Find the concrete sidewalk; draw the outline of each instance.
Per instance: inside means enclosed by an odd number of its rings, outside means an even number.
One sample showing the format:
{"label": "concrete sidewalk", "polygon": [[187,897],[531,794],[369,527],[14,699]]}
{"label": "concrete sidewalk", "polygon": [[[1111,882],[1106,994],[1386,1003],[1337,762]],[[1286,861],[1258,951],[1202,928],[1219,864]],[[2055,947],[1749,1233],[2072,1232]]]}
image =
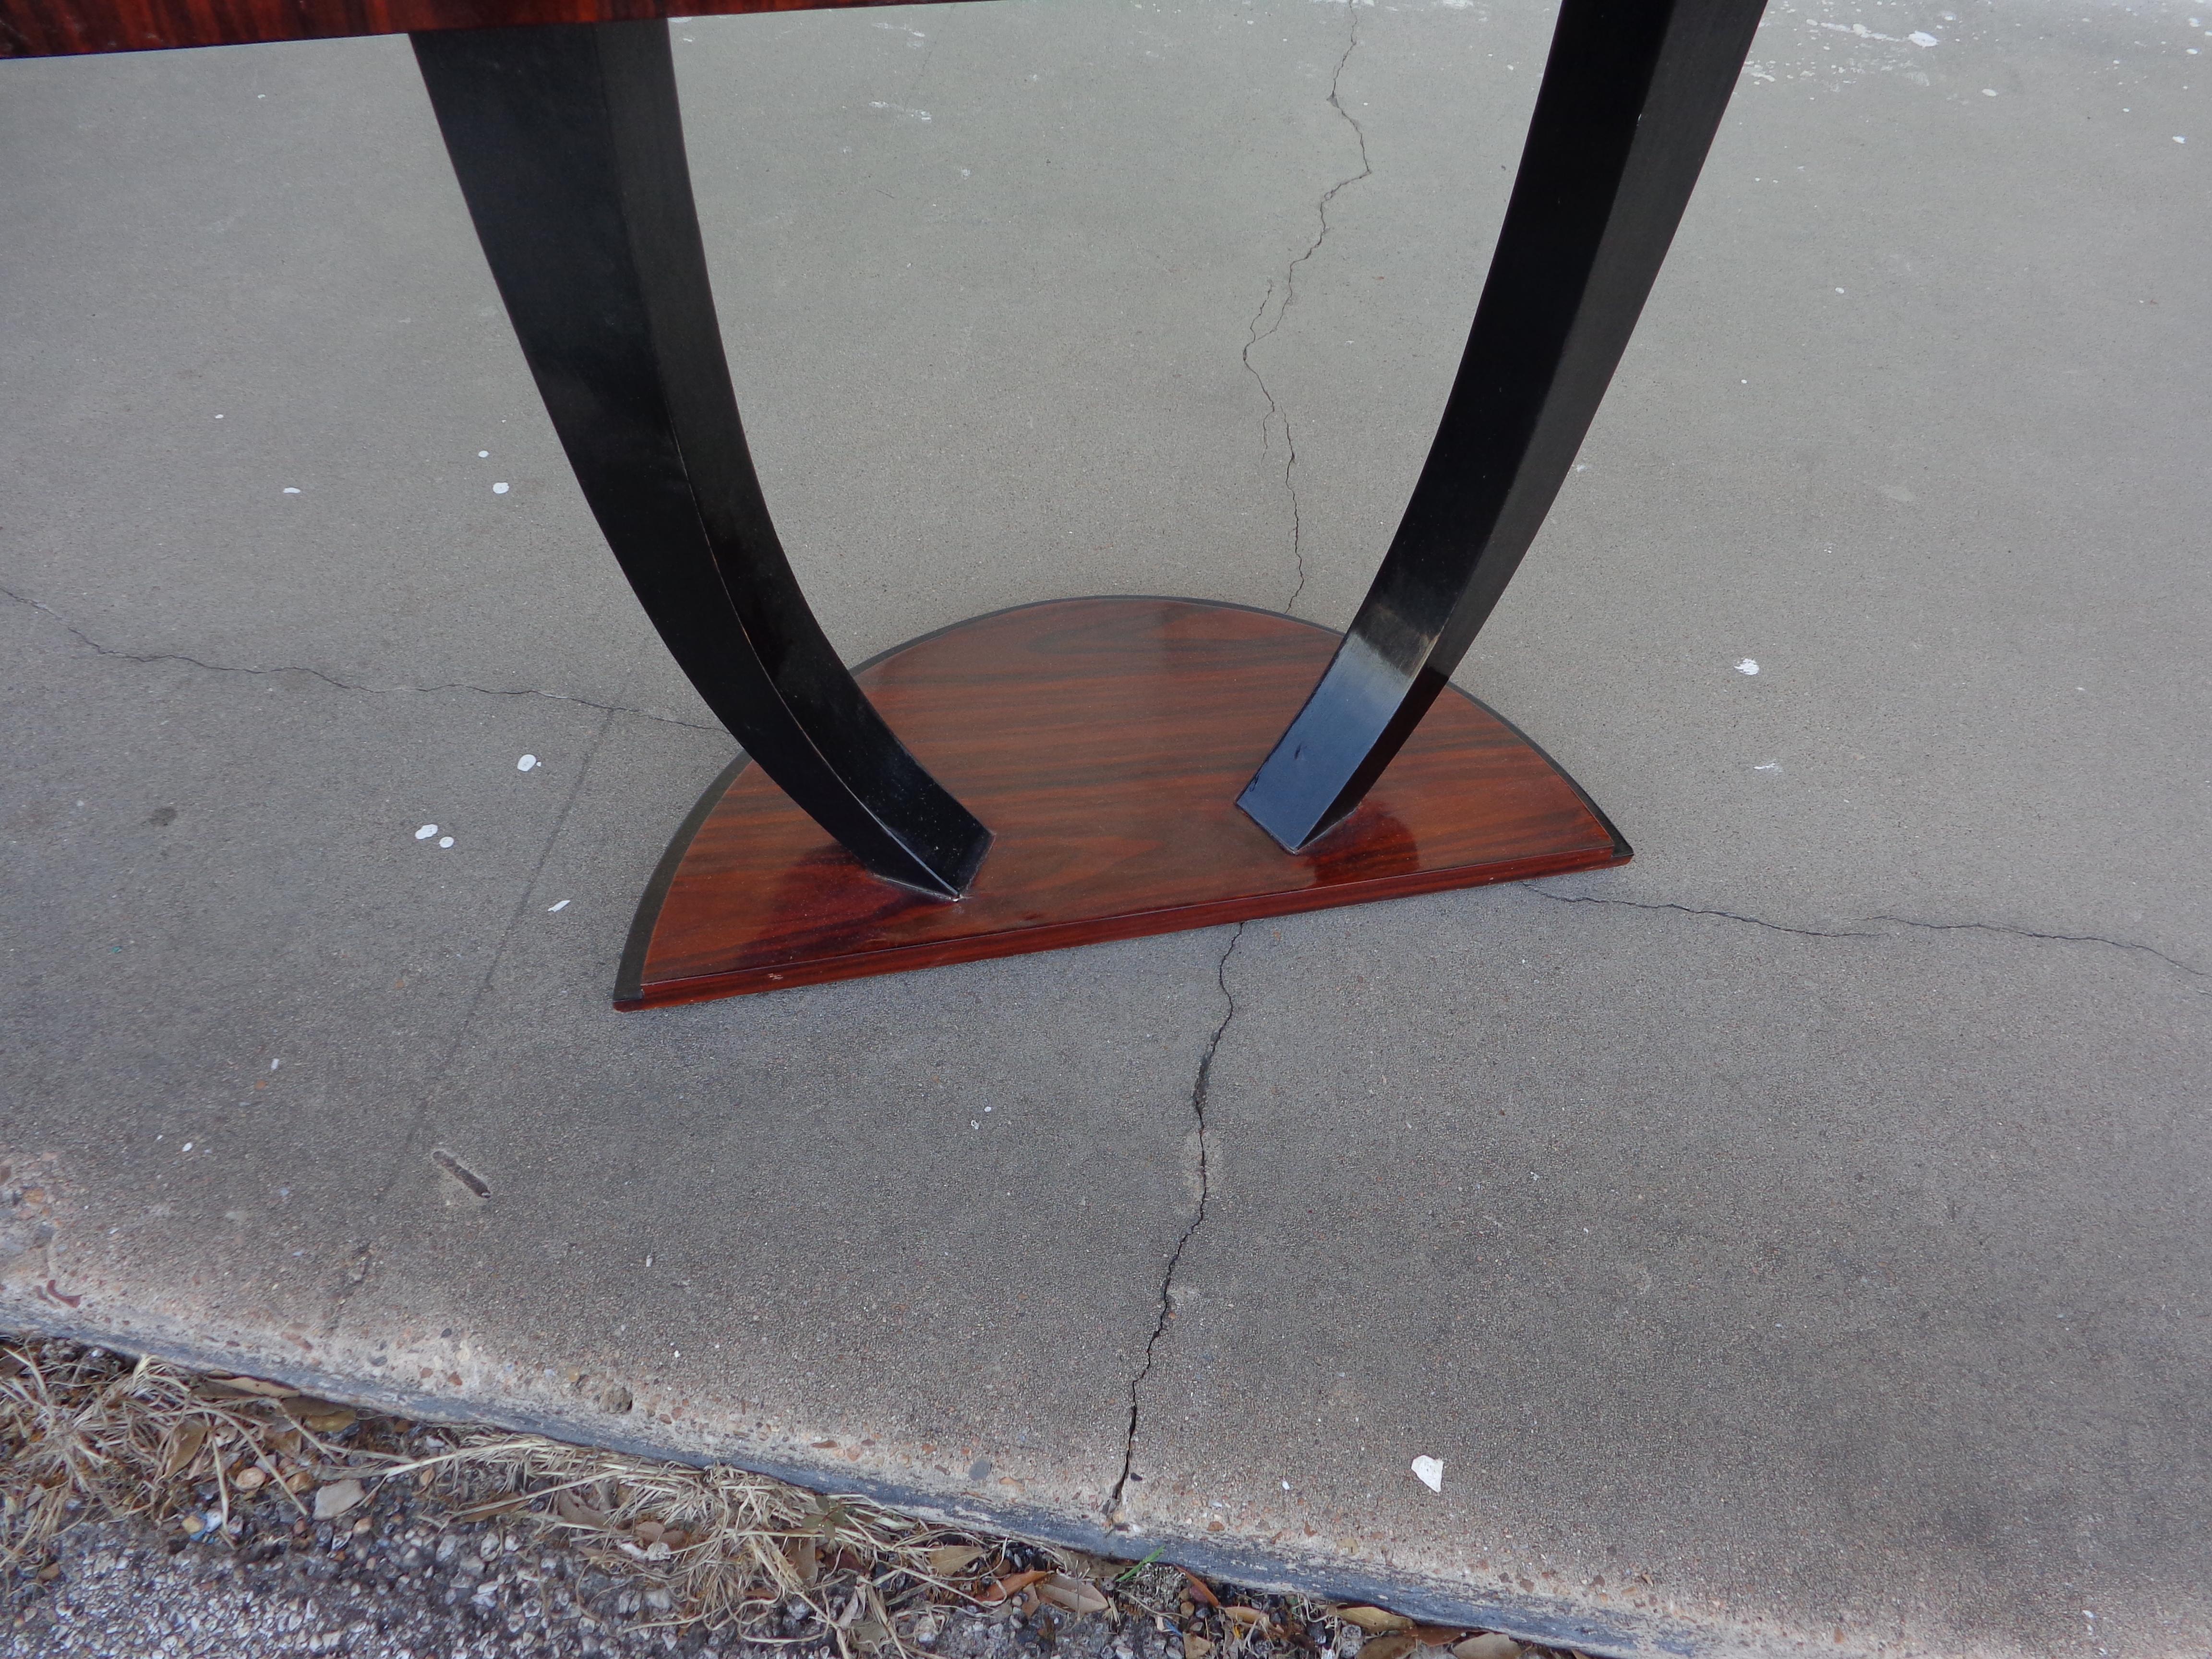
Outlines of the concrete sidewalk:
{"label": "concrete sidewalk", "polygon": [[[768,1468],[1139,1555],[1155,1546],[1261,1581],[1298,1580],[1607,1653],[2202,1654],[2212,1642],[2212,1128],[2208,1128],[2208,428],[2207,12],[2020,5],[1775,9],[1631,353],[1556,514],[1460,679],[1556,754],[1638,848],[1624,871],[634,1016],[607,1006],[629,909],[675,823],[732,751],[653,637],[583,508],[507,329],[404,43],[389,40],[0,65],[0,499],[7,1317],[278,1375],[340,1393]],[[676,27],[696,178],[736,378],[769,495],[830,633],[854,659],[974,612],[1067,593],[1184,592],[1346,622],[1410,489],[1472,313],[1549,31],[1533,6],[1007,3],[699,21]]]}

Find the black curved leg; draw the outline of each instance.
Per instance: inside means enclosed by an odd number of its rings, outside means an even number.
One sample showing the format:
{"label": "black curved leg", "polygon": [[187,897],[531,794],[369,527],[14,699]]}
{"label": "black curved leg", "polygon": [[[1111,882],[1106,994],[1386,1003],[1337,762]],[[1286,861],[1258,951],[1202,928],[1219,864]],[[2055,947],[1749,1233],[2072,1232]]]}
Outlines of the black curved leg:
{"label": "black curved leg", "polygon": [[1765,0],[1564,0],[1520,167],[1460,372],[1401,526],[1349,633],[1305,705],[1241,795],[1238,804],[1287,850],[1302,848],[1353,810],[1430,708],[1494,606],[1547,514],[1602,398],[1678,225],[1758,25]]}
{"label": "black curved leg", "polygon": [[422,33],[412,37],[418,61],[480,240],[542,395],[592,509],[644,607],[681,666],[749,754],[789,796],[878,877],[950,898],[964,892],[990,842],[990,833],[919,765],[876,714],[830,645],[797,586],[757,482],[729,381],[692,199],[665,22],[646,21]]}

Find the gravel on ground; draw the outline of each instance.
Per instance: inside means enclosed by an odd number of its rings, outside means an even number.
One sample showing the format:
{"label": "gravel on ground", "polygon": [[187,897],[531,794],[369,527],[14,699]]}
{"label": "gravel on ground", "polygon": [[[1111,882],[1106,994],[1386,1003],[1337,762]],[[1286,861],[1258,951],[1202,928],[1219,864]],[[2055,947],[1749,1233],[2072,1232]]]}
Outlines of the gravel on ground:
{"label": "gravel on ground", "polygon": [[202,1376],[161,1362],[52,1339],[0,1340],[0,1659],[228,1659],[245,1655],[337,1655],[351,1659],[607,1659],[709,1654],[763,1659],[1548,1659],[1498,1634],[1422,1627],[1387,1610],[1254,1592],[1197,1577],[1164,1561],[1114,1562],[1010,1536],[945,1528],[855,1498],[817,1493],[736,1469],[699,1470],[491,1429],[427,1425],[319,1400],[256,1378]]}

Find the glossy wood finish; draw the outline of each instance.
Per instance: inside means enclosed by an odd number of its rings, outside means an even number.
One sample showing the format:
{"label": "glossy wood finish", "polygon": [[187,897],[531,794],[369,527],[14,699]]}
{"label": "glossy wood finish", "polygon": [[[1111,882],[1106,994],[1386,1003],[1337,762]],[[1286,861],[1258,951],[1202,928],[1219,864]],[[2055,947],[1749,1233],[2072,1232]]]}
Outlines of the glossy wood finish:
{"label": "glossy wood finish", "polygon": [[526,25],[655,20],[672,17],[912,3],[916,0],[0,0],[0,57],[40,57]]}
{"label": "glossy wood finish", "polygon": [[1509,724],[1457,689],[1448,690],[1362,805],[1330,835],[1290,857],[1233,804],[1235,793],[1329,659],[1340,636],[1321,627],[1243,607],[1163,598],[1054,601],[967,622],[891,652],[857,676],[879,711],[928,768],[994,826],[999,839],[965,900],[941,904],[878,883],[756,769],[741,763],[717,782],[679,834],[641,905],[617,988],[617,1006],[637,1008],[969,961],[1617,864],[1631,856],[1626,843],[1559,769]]}

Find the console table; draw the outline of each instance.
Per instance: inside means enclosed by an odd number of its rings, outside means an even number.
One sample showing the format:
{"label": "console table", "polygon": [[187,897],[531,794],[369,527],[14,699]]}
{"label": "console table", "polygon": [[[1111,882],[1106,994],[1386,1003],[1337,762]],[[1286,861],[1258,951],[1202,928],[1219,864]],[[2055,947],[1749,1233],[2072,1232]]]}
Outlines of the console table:
{"label": "console table", "polygon": [[1678,225],[1757,27],[1765,0],[1564,0],[1513,190],[1459,373],[1404,517],[1348,634],[1241,606],[1148,596],[1052,601],[957,623],[848,672],[795,582],[754,472],[725,362],[688,173],[666,18],[893,0],[0,0],[0,58],[118,52],[408,32],[483,248],[548,411],[599,526],[667,647],[744,750],[682,824],[641,901],[617,980],[617,1006],[645,1007],[1618,864],[1631,855],[1620,833],[1548,756],[1449,680],[1538,532],[1597,409]]}

